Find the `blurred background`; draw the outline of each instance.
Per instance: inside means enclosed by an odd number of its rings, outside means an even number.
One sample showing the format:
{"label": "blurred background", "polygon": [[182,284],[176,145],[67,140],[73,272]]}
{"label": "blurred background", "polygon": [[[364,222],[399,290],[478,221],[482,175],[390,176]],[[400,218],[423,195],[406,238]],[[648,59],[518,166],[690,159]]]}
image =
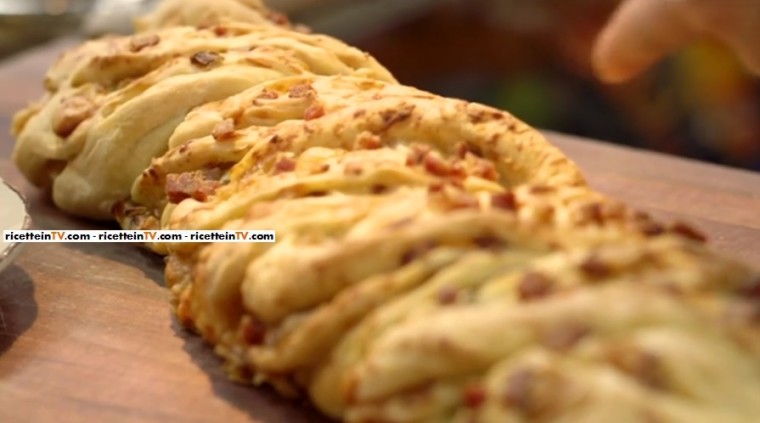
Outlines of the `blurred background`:
{"label": "blurred background", "polygon": [[[608,86],[595,81],[588,63],[593,40],[618,2],[613,0],[268,0],[267,5],[290,15],[292,20],[312,27],[316,31],[333,35],[372,53],[404,83],[444,95],[482,102],[509,111],[534,126],[738,167],[760,171],[760,81],[746,74],[732,55],[720,46],[709,42],[693,46],[672,57],[647,74],[625,85]],[[106,32],[129,32],[132,17],[152,7],[154,0],[0,0],[0,59],[60,36],[92,36]]]}

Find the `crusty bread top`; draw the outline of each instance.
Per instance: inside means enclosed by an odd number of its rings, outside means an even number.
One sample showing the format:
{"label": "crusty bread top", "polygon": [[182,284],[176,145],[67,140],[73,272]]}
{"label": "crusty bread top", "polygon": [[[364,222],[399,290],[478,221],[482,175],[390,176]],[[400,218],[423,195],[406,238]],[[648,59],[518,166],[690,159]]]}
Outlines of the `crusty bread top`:
{"label": "crusty bread top", "polygon": [[52,185],[53,199],[64,210],[82,216],[107,219],[113,211],[124,228],[271,229],[277,233],[277,243],[153,244],[154,249],[168,254],[166,276],[178,318],[213,344],[234,376],[257,383],[268,382],[285,392],[306,392],[323,412],[349,422],[580,422],[755,423],[760,412],[760,337],[758,333],[760,275],[708,249],[700,232],[680,223],[665,225],[591,189],[576,166],[538,132],[505,111],[400,85],[370,56],[329,37],[300,33],[256,0],[168,0],[136,26],[146,31],[131,37],[107,37],[85,43],[64,55],[47,73],[45,97],[15,116],[12,129],[18,141],[13,158],[27,178],[39,185]]}
{"label": "crusty bread top", "polygon": [[[202,106],[190,113],[174,132],[168,153],[158,159],[138,178],[132,191],[132,200],[149,208],[161,209],[167,201],[165,190],[167,177],[240,162],[229,173],[233,184],[251,169],[260,169],[259,164],[280,160],[289,154],[298,162],[301,153],[316,147],[324,148],[327,155],[350,151],[356,158],[340,158],[359,166],[372,167],[376,158],[387,154],[394,155],[402,173],[411,171],[406,164],[409,155],[418,155],[416,166],[427,170],[428,177],[418,176],[423,184],[433,176],[448,177],[458,173],[464,183],[474,186],[513,187],[525,183],[541,184],[549,186],[581,186],[585,184],[578,168],[534,130],[505,112],[460,100],[448,99],[409,87],[370,79],[342,76],[301,76],[263,83],[230,98]],[[332,171],[312,176],[294,174],[293,181],[305,186],[311,178],[324,191],[343,180],[348,181],[336,166]],[[393,178],[387,170],[375,178],[362,180],[363,190],[369,190],[372,184],[390,186],[413,182],[408,178]],[[217,196],[221,202],[236,187],[221,189]],[[279,182],[269,181],[269,189],[275,189]],[[182,205],[185,214],[193,202]],[[188,221],[175,224],[195,226]],[[307,165],[302,172],[311,172]]]}
{"label": "crusty bread top", "polygon": [[129,190],[134,180],[149,164],[152,158],[163,154],[175,128],[194,107],[231,96],[263,81],[299,74],[346,74],[392,81],[393,77],[369,55],[330,37],[297,33],[279,27],[236,23],[202,29],[185,27],[172,28],[128,37],[111,37],[88,42],[64,55],[49,71],[46,80],[48,92],[41,101],[18,113],[14,119],[13,132],[18,140],[12,157],[26,177],[39,186],[52,185],[55,204],[73,214],[100,219],[109,218],[114,203],[129,197]]}

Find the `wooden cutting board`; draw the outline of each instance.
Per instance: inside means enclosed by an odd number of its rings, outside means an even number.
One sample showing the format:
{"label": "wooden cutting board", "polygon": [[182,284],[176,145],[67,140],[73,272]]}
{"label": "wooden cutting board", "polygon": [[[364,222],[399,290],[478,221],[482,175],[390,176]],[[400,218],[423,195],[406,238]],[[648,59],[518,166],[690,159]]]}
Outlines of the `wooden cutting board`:
{"label": "wooden cutting board", "polygon": [[[180,328],[172,318],[162,277],[162,259],[128,244],[26,244],[16,263],[0,276],[0,422],[251,422],[314,422],[327,421],[307,406],[280,398],[268,390],[237,385],[225,379],[211,350],[196,337]],[[584,169],[591,183],[601,191],[666,218],[675,218],[692,222],[706,231],[717,248],[755,265],[760,262],[760,174],[643,152],[553,133],[546,134]],[[39,228],[101,228],[93,223],[70,218],[53,208],[44,194],[25,183],[8,159],[13,145],[8,133],[12,113],[40,94],[42,74],[59,52],[72,43],[64,40],[0,64],[0,175],[27,195],[34,224]]]}

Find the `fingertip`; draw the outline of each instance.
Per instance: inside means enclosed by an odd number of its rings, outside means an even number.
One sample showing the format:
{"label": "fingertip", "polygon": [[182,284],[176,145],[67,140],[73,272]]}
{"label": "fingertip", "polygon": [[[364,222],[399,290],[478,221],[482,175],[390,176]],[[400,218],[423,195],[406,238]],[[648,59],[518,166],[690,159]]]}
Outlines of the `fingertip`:
{"label": "fingertip", "polygon": [[666,2],[661,0],[627,0],[621,4],[597,38],[591,57],[592,65],[597,78],[606,83],[614,84],[626,82],[647,69],[662,58],[692,40],[695,34]]}
{"label": "fingertip", "polygon": [[601,82],[609,84],[618,84],[626,81],[633,77],[633,73],[618,61],[614,52],[615,44],[610,42],[609,28],[608,24],[602,31],[598,37],[593,48],[591,58],[591,63],[594,74]]}

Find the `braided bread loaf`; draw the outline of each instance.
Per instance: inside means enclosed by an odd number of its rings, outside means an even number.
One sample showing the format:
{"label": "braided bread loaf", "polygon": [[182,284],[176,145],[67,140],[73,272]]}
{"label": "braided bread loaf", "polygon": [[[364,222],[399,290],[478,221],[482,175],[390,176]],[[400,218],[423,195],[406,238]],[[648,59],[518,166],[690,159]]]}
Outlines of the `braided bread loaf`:
{"label": "braided bread loaf", "polygon": [[[446,99],[408,87],[352,77],[313,77],[285,78],[261,84],[232,97],[197,108],[178,126],[169,142],[170,150],[141,174],[132,190],[133,203],[118,214],[125,227],[146,227],[145,221],[158,222],[159,215],[148,218],[136,211],[162,210],[167,203],[181,203],[180,210],[170,207],[163,219],[166,226],[211,229],[210,224],[183,222],[181,217],[197,206],[217,214],[216,225],[237,216],[227,207],[237,207],[239,215],[253,201],[236,192],[238,179],[258,177],[245,171],[261,162],[282,162],[271,170],[275,173],[297,154],[314,147],[323,147],[326,154],[355,151],[335,158],[342,166],[364,162],[370,167],[382,146],[393,147],[384,167],[355,181],[338,168],[314,174],[307,165],[305,172],[282,174],[274,184],[269,180],[265,188],[270,199],[297,185],[305,196],[311,191],[331,191],[350,183],[358,190],[392,188],[396,185],[427,184],[430,179],[404,166],[408,148],[413,147],[419,156],[419,165],[443,176],[456,177],[469,186],[499,189],[503,186],[517,186],[528,181],[570,186],[583,185],[583,178],[575,167],[539,135],[507,113],[458,100]],[[220,199],[234,195],[236,200],[217,209],[216,203],[202,204],[207,195],[203,188],[215,186],[218,177],[246,155],[250,154],[229,174],[234,186],[215,196]],[[199,210],[191,219],[202,219]],[[361,150],[368,160],[357,157]],[[400,164],[393,170],[390,161]]]}
{"label": "braided bread loaf", "polygon": [[291,75],[312,74],[348,74],[393,82],[393,77],[370,56],[329,37],[299,33],[271,25],[230,23],[203,29],[184,27],[169,28],[128,37],[110,37],[88,42],[64,55],[49,71],[45,81],[48,92],[42,100],[16,115],[13,124],[13,133],[18,139],[13,158],[26,177],[39,186],[52,185],[54,204],[69,213],[99,219],[110,218],[112,205],[128,196],[133,181],[150,163],[151,159],[164,153],[173,130],[194,107],[238,93],[258,83]]}
{"label": "braided bread loaf", "polygon": [[53,199],[60,208],[82,216],[117,219],[124,229],[274,229],[277,244],[202,244],[158,243],[149,246],[167,257],[166,278],[178,319],[213,344],[234,379],[273,385],[286,395],[305,394],[326,414],[348,422],[755,422],[760,414],[760,274],[707,248],[701,233],[681,223],[663,224],[589,188],[578,168],[534,130],[506,112],[401,86],[374,59],[331,38],[299,32],[256,0],[167,2],[138,23],[139,35],[91,41],[68,53],[47,73],[45,98],[16,116],[13,130],[19,140],[13,157],[28,179],[42,186],[52,184]]}

